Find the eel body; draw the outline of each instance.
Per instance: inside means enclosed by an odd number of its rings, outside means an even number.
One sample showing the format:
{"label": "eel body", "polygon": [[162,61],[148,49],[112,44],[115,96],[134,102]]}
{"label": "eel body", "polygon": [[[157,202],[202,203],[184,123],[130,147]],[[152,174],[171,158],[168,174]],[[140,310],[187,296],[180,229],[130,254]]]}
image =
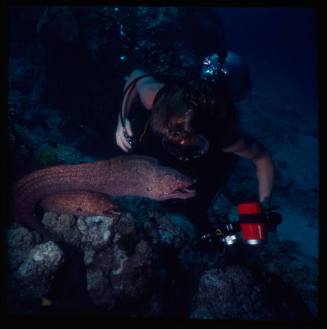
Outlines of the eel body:
{"label": "eel body", "polygon": [[[74,202],[68,207],[77,209],[71,213],[78,215],[80,214],[79,206],[84,202],[91,202],[93,206],[85,206],[93,209],[99,206],[100,212],[108,206],[110,210],[114,206],[109,196],[123,196],[132,195],[150,198],[158,201],[176,198],[185,199],[195,196],[195,191],[188,188],[193,184],[192,179],[171,168],[160,165],[156,159],[147,156],[127,155],[110,158],[112,159],[73,165],[59,165],[35,171],[20,179],[13,187],[13,199],[14,221],[24,224],[38,231],[42,230],[40,222],[35,217],[35,207],[41,200],[54,194],[52,200],[55,201],[51,209],[59,211],[66,208],[69,202],[64,203],[62,192],[72,192],[76,194],[68,194]],[[43,203],[49,208],[49,199]]]}
{"label": "eel body", "polygon": [[103,193],[88,191],[65,191],[52,194],[42,199],[40,203],[41,208],[45,211],[84,216],[106,216],[110,215],[119,214],[119,207],[118,203],[113,201],[111,196]]}

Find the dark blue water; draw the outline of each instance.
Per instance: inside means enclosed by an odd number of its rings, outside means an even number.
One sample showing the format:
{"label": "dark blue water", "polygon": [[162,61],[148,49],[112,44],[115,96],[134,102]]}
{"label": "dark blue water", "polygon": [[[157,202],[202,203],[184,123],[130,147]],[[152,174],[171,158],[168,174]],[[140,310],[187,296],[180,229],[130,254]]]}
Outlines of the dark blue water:
{"label": "dark blue water", "polygon": [[[255,83],[265,84],[270,87],[270,82],[276,77],[280,83],[272,85],[278,98],[279,92],[288,93],[297,93],[301,98],[301,102],[309,102],[310,106],[298,108],[299,114],[304,115],[309,119],[317,119],[317,25],[316,8],[281,8],[267,7],[265,8],[224,8],[219,10],[230,49],[240,52],[249,62]],[[290,90],[285,88],[285,83]]]}

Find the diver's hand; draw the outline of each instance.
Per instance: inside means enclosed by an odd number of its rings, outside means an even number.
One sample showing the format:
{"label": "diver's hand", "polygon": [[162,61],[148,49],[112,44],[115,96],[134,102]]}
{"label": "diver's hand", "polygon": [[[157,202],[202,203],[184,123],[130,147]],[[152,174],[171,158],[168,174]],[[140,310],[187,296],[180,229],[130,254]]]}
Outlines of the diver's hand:
{"label": "diver's hand", "polygon": [[125,125],[125,129],[123,126],[120,119],[120,116],[118,116],[118,121],[116,131],[116,143],[120,148],[126,152],[129,152],[132,148],[132,144],[128,141],[128,137],[132,138],[133,134],[131,127],[130,121],[126,118],[124,119]]}

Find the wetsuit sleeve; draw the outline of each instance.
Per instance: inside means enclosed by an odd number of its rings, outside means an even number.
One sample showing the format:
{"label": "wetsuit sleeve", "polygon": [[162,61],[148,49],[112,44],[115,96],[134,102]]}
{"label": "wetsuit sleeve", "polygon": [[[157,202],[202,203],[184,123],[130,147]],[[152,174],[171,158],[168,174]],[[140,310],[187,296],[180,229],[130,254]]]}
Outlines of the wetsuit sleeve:
{"label": "wetsuit sleeve", "polygon": [[242,137],[243,133],[239,122],[237,122],[239,121],[233,122],[225,127],[220,137],[219,147],[222,149],[226,148],[234,144]]}

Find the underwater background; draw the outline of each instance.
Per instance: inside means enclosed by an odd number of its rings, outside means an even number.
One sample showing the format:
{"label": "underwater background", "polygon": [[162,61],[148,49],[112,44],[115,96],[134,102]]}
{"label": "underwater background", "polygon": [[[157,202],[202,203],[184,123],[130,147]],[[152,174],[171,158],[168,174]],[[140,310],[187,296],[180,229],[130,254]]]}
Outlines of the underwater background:
{"label": "underwater background", "polygon": [[[284,219],[266,245],[256,249],[241,247],[243,256],[230,261],[218,249],[202,250],[188,244],[196,235],[196,227],[181,214],[167,212],[158,202],[135,197],[118,198],[125,208],[126,226],[114,228],[120,235],[120,239],[99,242],[100,236],[114,224],[104,217],[95,221],[93,216],[83,220],[90,231],[81,236],[77,231],[78,219],[62,214],[47,213],[43,215],[43,223],[70,222],[54,229],[57,233],[51,245],[44,246],[36,235],[16,224],[9,227],[8,234],[9,268],[8,303],[11,314],[78,313],[88,311],[115,316],[174,317],[205,319],[295,320],[318,318],[319,194],[317,68],[317,14],[315,8],[280,7],[222,7],[56,6],[11,6],[8,13],[9,52],[8,67],[8,137],[10,164],[9,180],[11,184],[32,171],[58,164],[75,164],[100,160],[123,154],[115,142],[115,131],[122,98],[122,90],[128,74],[136,68],[159,75],[169,75],[187,79],[199,76],[204,56],[213,55],[223,32],[228,50],[238,54],[248,63],[252,84],[251,94],[236,103],[244,129],[265,145],[272,155],[276,170],[276,178],[272,201]],[[256,179],[251,163],[243,160],[238,162],[229,183],[232,204],[256,191]],[[44,266],[43,278],[38,277],[40,270],[32,259],[39,251],[57,256]],[[219,200],[212,206],[218,214],[222,207]],[[77,276],[81,278],[74,286],[68,283]]]}

